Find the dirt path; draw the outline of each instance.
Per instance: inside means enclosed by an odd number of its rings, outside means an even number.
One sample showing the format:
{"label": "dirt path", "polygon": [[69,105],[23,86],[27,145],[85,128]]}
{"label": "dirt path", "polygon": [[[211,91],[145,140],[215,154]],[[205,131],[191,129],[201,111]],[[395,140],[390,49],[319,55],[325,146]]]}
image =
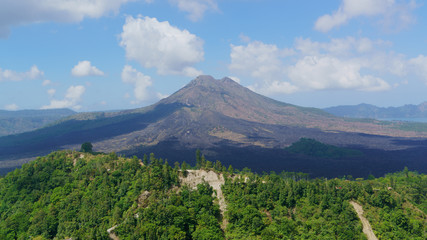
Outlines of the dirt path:
{"label": "dirt path", "polygon": [[116,236],[114,232],[111,232],[119,225],[116,225],[112,227],[107,230],[107,234],[108,233],[110,238],[113,240],[120,240],[117,235]]}
{"label": "dirt path", "polygon": [[358,215],[358,216],[362,223],[363,227],[363,233],[365,233],[367,237],[368,240],[378,240],[378,239],[375,235],[369,222],[363,215],[364,212],[362,206],[359,204],[353,201],[350,201],[350,204],[353,205],[354,208]]}

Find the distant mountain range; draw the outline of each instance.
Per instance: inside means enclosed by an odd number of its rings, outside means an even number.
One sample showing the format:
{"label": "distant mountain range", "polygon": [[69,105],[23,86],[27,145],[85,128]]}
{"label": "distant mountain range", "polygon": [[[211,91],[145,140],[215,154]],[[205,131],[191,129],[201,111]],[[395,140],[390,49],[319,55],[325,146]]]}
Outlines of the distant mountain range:
{"label": "distant mountain range", "polygon": [[[335,116],[319,109],[301,107],[277,101],[255,93],[228,78],[217,80],[209,76],[199,76],[177,92],[153,105],[142,108],[117,112],[104,112],[75,114],[50,126],[30,132],[0,138],[0,167],[7,171],[38,155],[43,155],[57,149],[79,149],[83,142],[92,142],[95,151],[108,152],[114,151],[127,156],[135,155],[142,158],[144,154],[153,153],[170,161],[186,161],[193,164],[195,150],[200,148],[207,158],[229,164],[239,168],[248,167],[258,172],[267,171],[298,171],[310,173],[314,176],[337,176],[348,174],[355,176],[364,176],[400,170],[405,166],[422,172],[427,170],[424,157],[427,152],[424,141],[427,137],[427,124],[396,123],[373,120],[344,118]],[[284,149],[302,138],[314,139],[322,144],[360,150],[362,154],[338,159],[318,156],[328,156],[328,154],[306,155],[300,152],[291,152]],[[325,149],[336,149],[331,147]]]}
{"label": "distant mountain range", "polygon": [[69,109],[49,109],[47,110],[26,110],[12,111],[0,110],[0,136],[2,136],[21,133],[34,130],[56,121],[60,119],[77,113]]}
{"label": "distant mountain range", "polygon": [[367,104],[352,105],[340,106],[331,107],[323,109],[327,112],[338,116],[356,118],[361,118],[384,119],[406,119],[427,118],[427,102],[424,102],[418,105],[406,105],[398,107],[378,107],[373,105]]}

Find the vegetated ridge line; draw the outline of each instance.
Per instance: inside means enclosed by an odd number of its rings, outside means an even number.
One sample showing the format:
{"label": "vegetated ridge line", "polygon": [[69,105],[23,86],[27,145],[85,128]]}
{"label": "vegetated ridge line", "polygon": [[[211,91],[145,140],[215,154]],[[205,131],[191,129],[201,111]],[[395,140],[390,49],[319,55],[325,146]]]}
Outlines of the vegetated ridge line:
{"label": "vegetated ridge line", "polygon": [[356,202],[352,201],[350,201],[350,204],[353,205],[354,208],[358,215],[358,216],[362,223],[363,229],[363,233],[365,233],[367,237],[368,240],[378,240],[378,239],[375,235],[369,222],[363,215],[364,212],[362,206]]}

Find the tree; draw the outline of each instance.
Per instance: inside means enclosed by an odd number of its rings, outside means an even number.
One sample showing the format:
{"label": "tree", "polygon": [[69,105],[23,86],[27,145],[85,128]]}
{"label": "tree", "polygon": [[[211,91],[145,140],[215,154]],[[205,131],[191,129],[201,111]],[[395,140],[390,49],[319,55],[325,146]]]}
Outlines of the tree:
{"label": "tree", "polygon": [[143,160],[143,164],[146,166],[148,166],[148,156],[145,154],[144,153]]}
{"label": "tree", "polygon": [[82,144],[81,147],[80,151],[83,152],[92,153],[93,146],[90,142],[86,142]]}
{"label": "tree", "polygon": [[210,169],[214,166],[213,165],[211,161],[207,160],[205,164],[206,169]]}
{"label": "tree", "polygon": [[180,165],[179,162],[176,161],[174,164],[174,168],[175,170],[179,170],[180,169]]}
{"label": "tree", "polygon": [[198,148],[196,151],[196,169],[200,169],[202,166],[202,161],[201,152]]}
{"label": "tree", "polygon": [[181,167],[182,172],[186,173],[185,172],[187,171],[188,167],[187,163],[184,161],[183,160]]}
{"label": "tree", "polygon": [[217,171],[221,171],[222,169],[222,165],[220,161],[218,159],[215,163],[215,168]]}
{"label": "tree", "polygon": [[408,178],[409,176],[409,171],[407,166],[405,166],[403,171],[406,177]]}
{"label": "tree", "polygon": [[232,165],[229,165],[229,166],[228,170],[229,174],[233,174],[234,173],[234,169],[233,169]]}

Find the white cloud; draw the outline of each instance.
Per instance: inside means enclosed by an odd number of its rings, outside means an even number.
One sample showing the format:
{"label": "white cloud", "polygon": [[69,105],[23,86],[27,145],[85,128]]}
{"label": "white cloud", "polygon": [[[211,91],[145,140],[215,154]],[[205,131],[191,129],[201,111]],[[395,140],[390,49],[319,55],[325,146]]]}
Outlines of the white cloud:
{"label": "white cloud", "polygon": [[[252,90],[266,94],[285,93],[295,92],[295,86],[293,86],[288,82],[283,82],[286,68],[282,59],[295,53],[289,49],[279,49],[276,45],[263,43],[258,41],[248,43],[246,46],[239,46],[231,45],[231,63],[229,66],[230,71],[240,74],[248,74],[262,83],[249,86]],[[280,85],[280,88],[272,88],[273,84]],[[282,83],[278,83],[279,80]]]}
{"label": "white cloud", "polygon": [[179,10],[189,13],[189,19],[193,21],[197,21],[203,18],[204,13],[208,10],[214,10],[214,11],[218,10],[218,8],[216,0],[169,0],[171,3],[177,6]]}
{"label": "white cloud", "polygon": [[231,76],[229,78],[236,82],[240,84],[241,80],[237,77]]}
{"label": "white cloud", "polygon": [[0,68],[0,82],[3,81],[20,81],[25,80],[40,79],[45,74],[37,68],[37,66],[33,65],[30,70],[26,72],[17,72],[10,70],[4,69],[4,70]]}
{"label": "white cloud", "polygon": [[415,74],[421,77],[423,81],[427,84],[427,56],[421,55],[418,56],[418,57],[410,59],[409,62],[409,68],[411,68]]}
{"label": "white cloud", "polygon": [[173,74],[178,74],[193,77],[203,73],[192,66],[203,60],[204,55],[203,46],[203,42],[200,38],[186,30],[181,30],[176,27],[170,25],[167,21],[163,22],[159,22],[156,18],[144,17],[139,16],[138,18],[128,17],[123,27],[120,45],[125,48],[127,58],[131,60],[137,60],[144,68],[156,68],[158,73],[162,75]]}
{"label": "white cloud", "polygon": [[156,93],[157,98],[159,99],[163,99],[169,97],[169,95],[168,94]]}
{"label": "white cloud", "polygon": [[84,60],[86,61],[79,61],[77,65],[73,67],[72,71],[71,71],[73,76],[79,77],[90,76],[103,76],[104,74],[103,72],[94,66],[92,66],[90,61]]}
{"label": "white cloud", "polygon": [[118,13],[120,6],[127,2],[134,1],[132,0],[80,0],[76,1],[64,0],[44,0],[46,1],[33,0],[17,1],[0,1],[0,37],[8,37],[10,26],[15,26],[34,23],[47,22],[79,22],[88,17],[91,18],[98,18],[110,13]]}
{"label": "white cloud", "polygon": [[14,104],[9,104],[4,106],[5,109],[10,111],[14,111],[18,109],[19,108],[18,105],[17,105],[13,103]]}
{"label": "white cloud", "polygon": [[306,56],[298,61],[295,65],[289,68],[288,76],[294,84],[302,88],[318,90],[329,89],[352,89],[368,91],[378,91],[390,89],[390,85],[381,78],[368,75],[362,75],[361,70],[362,66],[356,61],[345,61],[329,56],[317,57],[319,56]]}
{"label": "white cloud", "polygon": [[151,77],[147,76],[128,65],[127,65],[123,67],[122,74],[121,73],[122,81],[125,83],[133,84],[134,86],[134,94],[136,101],[132,102],[135,104],[149,99],[151,94],[148,92],[147,88],[152,85]]}
{"label": "white cloud", "polygon": [[323,43],[319,42],[314,42],[308,38],[307,39],[299,38],[295,39],[295,49],[299,51],[301,54],[306,55],[331,54],[337,56],[349,56],[357,54],[362,54],[369,53],[376,49],[390,47],[391,43],[384,41],[380,40],[374,41],[368,38],[361,38],[357,39],[353,37],[348,37],[337,39],[335,38],[328,42]]}
{"label": "white cloud", "polygon": [[52,82],[51,81],[46,79],[46,81],[45,79],[42,83],[43,86],[46,86],[52,84]]}
{"label": "white cloud", "polygon": [[47,90],[48,95],[51,97],[53,97],[55,95],[56,91],[56,89],[51,89]]}
{"label": "white cloud", "polygon": [[277,80],[272,80],[274,81],[265,82],[261,84],[255,84],[247,87],[253,91],[259,92],[267,95],[286,94],[291,94],[298,91],[299,89],[298,87],[289,82]]}
{"label": "white cloud", "polygon": [[235,46],[231,44],[231,62],[229,66],[230,71],[239,76],[246,75],[256,80],[249,88],[258,92],[269,95],[282,93],[289,94],[298,91],[334,89],[348,89],[364,91],[385,91],[396,85],[385,80],[391,76],[404,77],[418,69],[418,73],[427,79],[427,57],[422,56],[409,60],[403,55],[386,50],[392,45],[387,41],[348,37],[340,39],[332,39],[327,42],[318,42],[307,39],[297,38],[292,49],[281,49],[275,45],[258,42],[251,42],[246,45]]}
{"label": "white cloud", "polygon": [[288,55],[288,51],[279,49],[276,45],[270,44],[265,44],[258,41],[254,41],[245,46],[239,46],[231,45],[231,63],[228,68],[233,71],[247,73],[245,72],[249,72],[252,77],[259,78],[266,78],[271,79],[279,75],[283,72],[283,65],[281,59],[282,58]]}
{"label": "white cloud", "polygon": [[81,108],[81,106],[77,104],[80,102],[81,98],[85,91],[85,87],[81,85],[76,85],[78,86],[71,86],[68,88],[66,93],[64,99],[60,100],[52,99],[49,105],[42,106],[41,109],[47,109],[66,108],[72,108],[76,110],[82,109]]}
{"label": "white cloud", "polygon": [[345,24],[350,20],[356,17],[363,16],[371,17],[374,16],[380,16],[383,18],[380,22],[383,26],[395,28],[395,29],[402,28],[411,23],[414,22],[414,18],[410,13],[416,6],[415,1],[412,0],[406,3],[398,3],[394,0],[343,0],[338,9],[333,13],[324,15],[318,18],[315,24],[314,28],[319,31],[323,32],[327,32],[334,28]]}
{"label": "white cloud", "polygon": [[250,37],[245,35],[242,33],[239,35],[240,40],[245,43],[249,43],[251,41]]}

